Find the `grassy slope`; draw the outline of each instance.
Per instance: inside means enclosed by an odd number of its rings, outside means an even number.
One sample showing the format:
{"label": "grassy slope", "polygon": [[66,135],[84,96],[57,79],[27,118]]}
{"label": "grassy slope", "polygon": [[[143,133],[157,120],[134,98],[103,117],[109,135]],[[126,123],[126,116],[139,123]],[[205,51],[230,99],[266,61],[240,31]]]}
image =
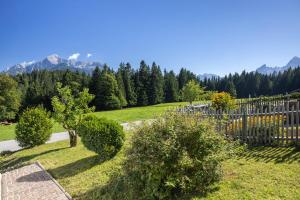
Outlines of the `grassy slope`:
{"label": "grassy slope", "polygon": [[[106,111],[92,113],[95,115],[100,117],[104,117],[115,120],[121,122],[127,122],[146,119],[152,118],[162,113],[166,110],[171,108],[174,107],[182,105],[186,105],[188,103],[183,102],[180,102],[176,103],[167,103],[150,106],[141,107],[137,107],[120,110]],[[15,132],[15,125],[6,126],[0,125],[0,141],[1,141],[13,139],[15,138],[14,130]],[[56,122],[53,128],[53,132],[61,132],[65,130],[58,124]]]}
{"label": "grassy slope", "polygon": [[[204,199],[296,199],[300,197],[300,152],[293,148],[277,148],[266,147],[262,148],[255,148],[236,158],[224,162],[224,179],[214,187],[213,192],[208,194]],[[68,148],[68,141],[61,142],[43,145],[35,148],[21,151],[5,157],[0,157],[0,170],[4,170],[17,164],[25,164],[39,159],[42,164],[75,199],[106,199],[101,192],[107,185],[111,175],[120,171],[122,162],[124,161],[124,149],[113,159],[103,162],[92,152],[85,149],[80,142],[76,148]],[[127,139],[125,145],[126,149],[129,145],[131,134],[127,134]],[[200,199],[204,198],[196,195],[191,199]]]}

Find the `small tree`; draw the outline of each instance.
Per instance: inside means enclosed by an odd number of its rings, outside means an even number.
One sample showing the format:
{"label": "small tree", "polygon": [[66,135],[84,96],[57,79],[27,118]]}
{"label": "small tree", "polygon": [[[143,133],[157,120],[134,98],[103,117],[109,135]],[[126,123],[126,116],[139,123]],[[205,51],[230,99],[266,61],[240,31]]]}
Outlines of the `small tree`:
{"label": "small tree", "polygon": [[201,97],[199,96],[204,93],[204,91],[202,87],[197,83],[193,80],[191,80],[183,87],[182,92],[182,96],[184,101],[188,101],[191,105],[193,103],[191,102],[197,100]]}
{"label": "small tree", "polygon": [[95,109],[88,106],[88,105],[94,97],[94,96],[90,94],[86,88],[76,96],[73,95],[71,89],[67,86],[63,88],[61,83],[57,83],[57,88],[58,96],[54,96],[52,99],[52,104],[54,111],[54,118],[68,131],[70,139],[70,147],[75,147],[77,144],[77,135],[75,131],[76,128],[82,119],[82,115],[90,112]]}
{"label": "small tree", "polygon": [[33,108],[27,109],[23,112],[17,125],[15,133],[16,133],[16,139],[21,147],[32,147],[43,144],[49,139],[51,135],[51,131],[53,124],[46,110],[40,107],[36,107],[38,108]]}
{"label": "small tree", "polygon": [[235,105],[235,102],[232,96],[228,93],[224,92],[219,92],[221,93],[214,93],[212,96],[212,106],[217,110],[227,110],[234,109]]}

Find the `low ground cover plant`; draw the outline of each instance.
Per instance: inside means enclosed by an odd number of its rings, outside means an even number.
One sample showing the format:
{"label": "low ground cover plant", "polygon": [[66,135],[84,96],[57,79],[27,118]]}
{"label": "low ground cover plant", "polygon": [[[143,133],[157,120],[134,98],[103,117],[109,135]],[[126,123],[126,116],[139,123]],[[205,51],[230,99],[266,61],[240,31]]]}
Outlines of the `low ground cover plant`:
{"label": "low ground cover plant", "polygon": [[104,118],[99,118],[95,116],[86,116],[79,125],[76,131],[80,136],[82,142],[86,148],[97,153],[104,159],[113,157],[121,148],[124,142],[124,136],[123,127],[118,123],[112,120]]}
{"label": "low ground cover plant", "polygon": [[45,109],[40,107],[35,107],[37,108],[29,108],[25,110],[22,114],[18,123],[16,126],[16,139],[21,147],[28,148],[28,147],[32,147],[43,144],[49,139],[51,135],[51,131],[53,124],[52,120],[50,119],[49,115]]}
{"label": "low ground cover plant", "polygon": [[221,161],[226,158],[226,146],[227,142],[221,134],[216,133],[213,123],[210,122],[197,116],[179,113],[169,113],[163,117],[158,119],[151,124],[146,124],[139,128],[133,137],[132,146],[127,153],[127,159],[124,165],[124,177],[117,177],[117,183],[110,184],[115,191],[112,199],[170,199],[179,198],[183,195],[196,192],[205,193],[210,187],[214,183],[220,180],[222,176],[222,172]]}

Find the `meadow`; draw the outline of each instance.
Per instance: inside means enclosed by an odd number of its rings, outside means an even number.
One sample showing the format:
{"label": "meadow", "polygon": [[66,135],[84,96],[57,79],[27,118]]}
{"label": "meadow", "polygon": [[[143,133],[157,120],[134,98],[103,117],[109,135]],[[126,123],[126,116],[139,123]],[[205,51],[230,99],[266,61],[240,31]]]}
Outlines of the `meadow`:
{"label": "meadow", "polygon": [[[183,106],[189,104],[186,102],[178,102],[174,103],[164,103],[156,105],[140,107],[135,107],[118,110],[105,111],[90,113],[93,115],[95,115],[99,117],[104,117],[110,119],[115,120],[121,123],[125,122],[129,122],[154,118],[156,116],[161,114],[167,110],[170,109],[180,106]],[[15,124],[11,124],[13,125],[0,125],[0,141],[10,140],[15,138]],[[63,127],[59,124],[55,122],[52,131],[53,133],[62,132],[64,131]]]}

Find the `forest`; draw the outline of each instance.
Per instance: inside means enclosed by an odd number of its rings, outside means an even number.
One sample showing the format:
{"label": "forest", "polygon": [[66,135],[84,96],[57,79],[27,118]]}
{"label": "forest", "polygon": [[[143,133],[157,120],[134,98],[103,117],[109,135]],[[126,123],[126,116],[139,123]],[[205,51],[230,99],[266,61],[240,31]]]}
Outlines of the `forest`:
{"label": "forest", "polygon": [[300,68],[290,69],[281,73],[265,75],[255,72],[246,72],[231,74],[222,77],[200,80],[196,74],[182,67],[177,75],[173,70],[163,70],[154,61],[151,66],[147,64],[142,60],[137,68],[132,67],[130,63],[121,63],[118,68],[114,70],[106,65],[100,68],[97,66],[91,75],[76,71],[65,70],[49,71],[45,70],[29,73],[19,74],[9,78],[13,80],[8,81],[8,76],[3,74],[0,77],[1,95],[5,93],[10,93],[9,90],[15,88],[16,93],[10,98],[1,97],[4,99],[11,99],[11,103],[6,102],[12,107],[19,98],[19,104],[12,108],[1,108],[1,110],[12,110],[11,115],[2,116],[0,120],[14,120],[25,108],[39,105],[43,105],[46,109],[52,111],[51,98],[56,95],[56,85],[59,81],[64,86],[69,86],[75,95],[79,93],[84,88],[88,88],[90,93],[95,96],[90,106],[95,106],[96,111],[116,109],[127,107],[142,106],[158,104],[164,102],[172,102],[183,101],[181,91],[185,84],[191,80],[196,81],[206,91],[208,100],[211,93],[224,91],[229,93],[236,98],[242,98],[267,96],[291,93],[300,89]]}

